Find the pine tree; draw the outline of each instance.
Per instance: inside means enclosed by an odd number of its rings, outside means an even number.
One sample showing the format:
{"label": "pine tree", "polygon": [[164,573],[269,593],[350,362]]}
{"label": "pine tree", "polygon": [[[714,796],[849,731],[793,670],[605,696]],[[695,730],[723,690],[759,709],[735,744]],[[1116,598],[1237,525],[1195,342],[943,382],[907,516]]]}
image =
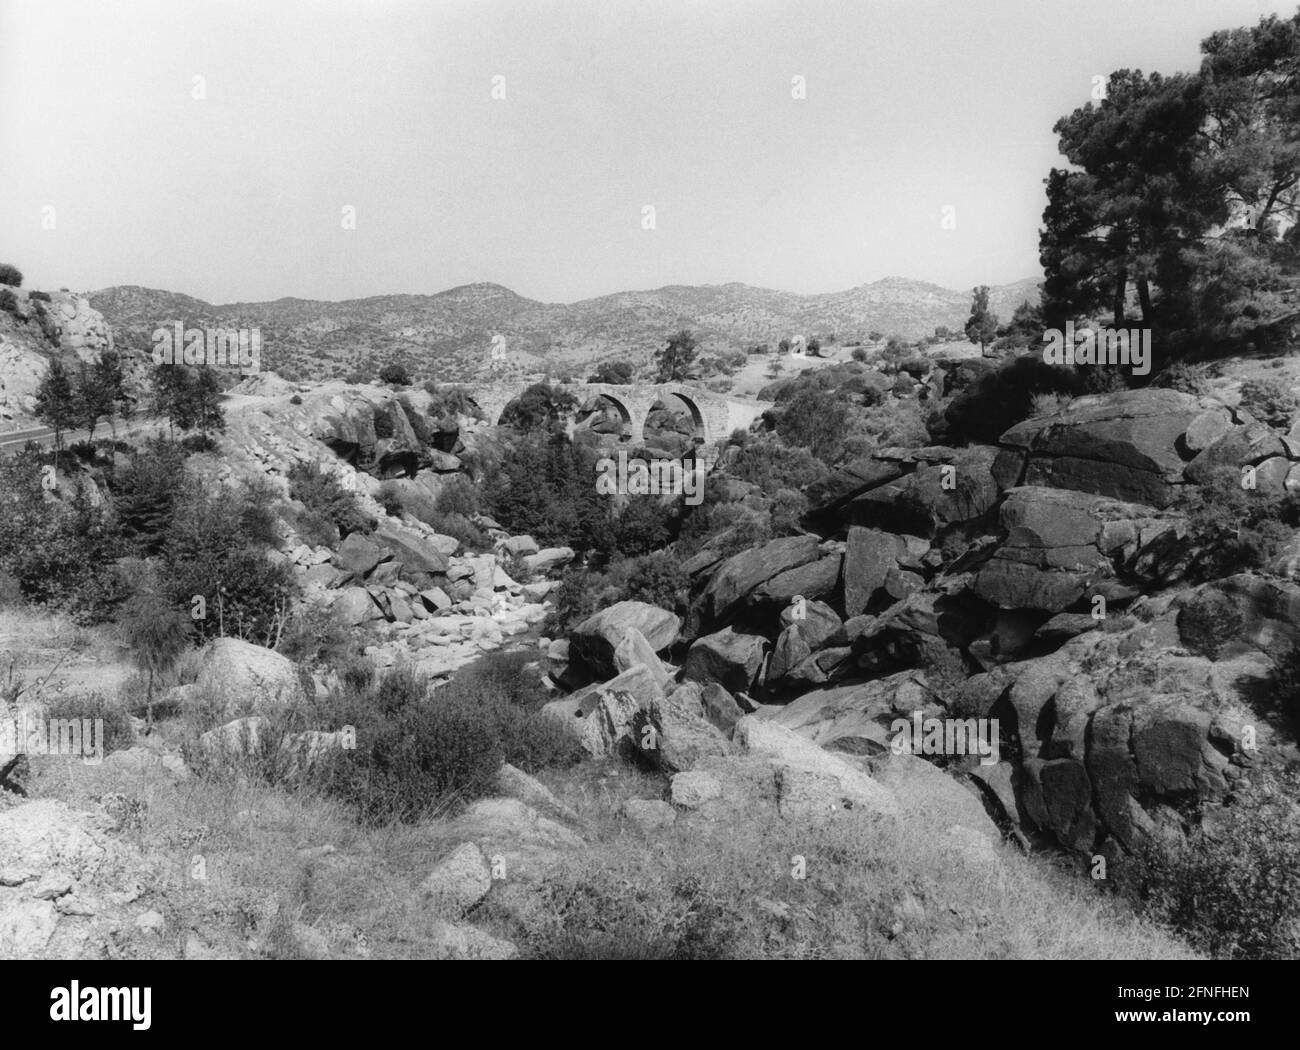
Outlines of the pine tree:
{"label": "pine tree", "polygon": [[65,368],[58,360],[53,359],[35,394],[35,416],[54,431],[56,452],[62,451],[62,436],[64,431],[76,425],[78,413],[77,403],[72,384]]}

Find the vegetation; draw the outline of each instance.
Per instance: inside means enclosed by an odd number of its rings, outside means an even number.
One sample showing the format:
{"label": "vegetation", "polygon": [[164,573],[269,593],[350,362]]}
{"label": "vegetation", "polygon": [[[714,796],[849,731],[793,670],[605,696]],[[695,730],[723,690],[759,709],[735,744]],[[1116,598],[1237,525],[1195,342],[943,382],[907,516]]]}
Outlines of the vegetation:
{"label": "vegetation", "polygon": [[1150,918],[1175,929],[1199,951],[1221,959],[1294,959],[1300,951],[1300,872],[1293,861],[1300,848],[1300,779],[1293,773],[1276,777],[1260,771],[1251,775],[1254,782],[1223,814],[1223,820],[1215,825],[1201,824],[1182,841],[1149,845],[1141,855],[1145,912]]}
{"label": "vegetation", "polygon": [[665,347],[656,353],[655,357],[659,382],[682,382],[694,377],[693,365],[698,352],[697,344],[694,336],[690,331],[683,329],[669,338]]}

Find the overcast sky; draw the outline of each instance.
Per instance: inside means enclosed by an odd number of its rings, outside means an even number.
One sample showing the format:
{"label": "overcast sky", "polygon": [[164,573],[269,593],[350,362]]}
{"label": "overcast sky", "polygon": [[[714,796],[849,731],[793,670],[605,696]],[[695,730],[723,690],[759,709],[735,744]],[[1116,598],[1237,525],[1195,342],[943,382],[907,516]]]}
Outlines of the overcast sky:
{"label": "overcast sky", "polygon": [[[430,292],[492,280],[531,298],[565,302],[621,290],[735,281],[805,293],[835,291],[896,274],[958,288],[1035,276],[1044,176],[1057,159],[1052,123],[1089,99],[1093,76],[1126,66],[1165,72],[1195,69],[1203,36],[1294,7],[1238,0],[530,0],[526,2],[407,0],[95,0],[0,0],[0,256],[26,272],[28,287],[150,285],[218,302]],[[794,76],[806,78],[806,99],[792,98]],[[955,209],[956,229],[941,228],[945,206]],[[505,99],[491,98],[495,76],[504,77]],[[345,207],[355,208],[355,230],[342,228]],[[642,228],[645,206],[654,207],[655,229]]]}

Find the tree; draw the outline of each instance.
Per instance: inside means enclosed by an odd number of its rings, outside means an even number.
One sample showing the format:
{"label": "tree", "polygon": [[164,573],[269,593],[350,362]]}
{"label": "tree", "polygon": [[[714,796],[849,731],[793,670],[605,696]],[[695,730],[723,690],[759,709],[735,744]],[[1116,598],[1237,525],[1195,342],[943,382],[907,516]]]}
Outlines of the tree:
{"label": "tree", "polygon": [[35,393],[35,415],[54,431],[56,452],[62,450],[62,436],[64,431],[75,426],[78,420],[78,407],[72,384],[66,370],[60,361],[52,359]]}
{"label": "tree", "polygon": [[79,368],[74,393],[75,410],[78,425],[88,431],[90,440],[93,441],[95,430],[100,420],[111,415],[113,411],[112,393],[99,384],[93,368],[82,363]]}
{"label": "tree", "polygon": [[980,344],[982,356],[986,345],[995,337],[998,323],[997,316],[988,310],[989,289],[987,285],[975,287],[970,317],[965,326],[965,333],[970,342]]}
{"label": "tree", "polygon": [[526,432],[554,429],[566,413],[577,407],[577,398],[561,387],[543,382],[529,386],[502,414],[501,423]]}
{"label": "tree", "polygon": [[107,349],[102,352],[92,371],[92,380],[103,393],[105,410],[103,414],[107,418],[116,440],[116,423],[119,417],[125,419],[131,415],[132,399],[126,389],[125,375],[120,356],[115,350]]}
{"label": "tree", "polygon": [[220,385],[215,372],[205,367],[191,368],[187,366],[162,364],[156,367],[152,375],[157,410],[167,417],[172,435],[176,427],[185,430],[198,427],[204,433],[224,429],[224,416],[220,403]]}
{"label": "tree", "polygon": [[406,386],[411,384],[411,378],[405,365],[399,362],[394,362],[386,365],[379,371],[379,378],[382,383],[399,386]]}
{"label": "tree", "polygon": [[697,354],[696,340],[690,331],[683,329],[669,338],[667,345],[655,354],[658,367],[658,377],[660,382],[680,382],[692,378],[692,366]]}
{"label": "tree", "polygon": [[633,379],[633,366],[628,362],[603,362],[596,370],[587,382],[615,385],[629,385]]}
{"label": "tree", "polygon": [[132,657],[136,667],[148,675],[147,694],[147,720],[150,725],[153,721],[153,699],[156,676],[168,672],[189,646],[192,626],[189,618],[170,605],[156,593],[144,592],[133,597],[124,604],[120,624],[125,642],[132,652]]}
{"label": "tree", "polygon": [[0,264],[0,285],[5,285],[15,287],[21,287],[23,280],[23,275],[17,268],[9,264]]}
{"label": "tree", "polygon": [[203,367],[199,369],[192,388],[189,393],[193,405],[192,412],[195,426],[202,432],[206,434],[214,430],[223,431],[225,426],[224,414],[220,403],[221,389],[216,372],[209,368]]}

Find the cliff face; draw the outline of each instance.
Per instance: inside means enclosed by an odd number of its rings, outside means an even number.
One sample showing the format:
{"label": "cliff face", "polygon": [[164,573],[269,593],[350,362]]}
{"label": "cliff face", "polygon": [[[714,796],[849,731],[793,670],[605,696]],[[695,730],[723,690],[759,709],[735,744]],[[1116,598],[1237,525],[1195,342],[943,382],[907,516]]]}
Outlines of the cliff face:
{"label": "cliff face", "polygon": [[60,356],[67,363],[95,361],[102,350],[113,347],[112,332],[104,317],[91,306],[88,299],[68,292],[34,293],[30,290],[6,286],[0,307],[0,420],[27,421],[31,416],[35,392],[51,358]]}

